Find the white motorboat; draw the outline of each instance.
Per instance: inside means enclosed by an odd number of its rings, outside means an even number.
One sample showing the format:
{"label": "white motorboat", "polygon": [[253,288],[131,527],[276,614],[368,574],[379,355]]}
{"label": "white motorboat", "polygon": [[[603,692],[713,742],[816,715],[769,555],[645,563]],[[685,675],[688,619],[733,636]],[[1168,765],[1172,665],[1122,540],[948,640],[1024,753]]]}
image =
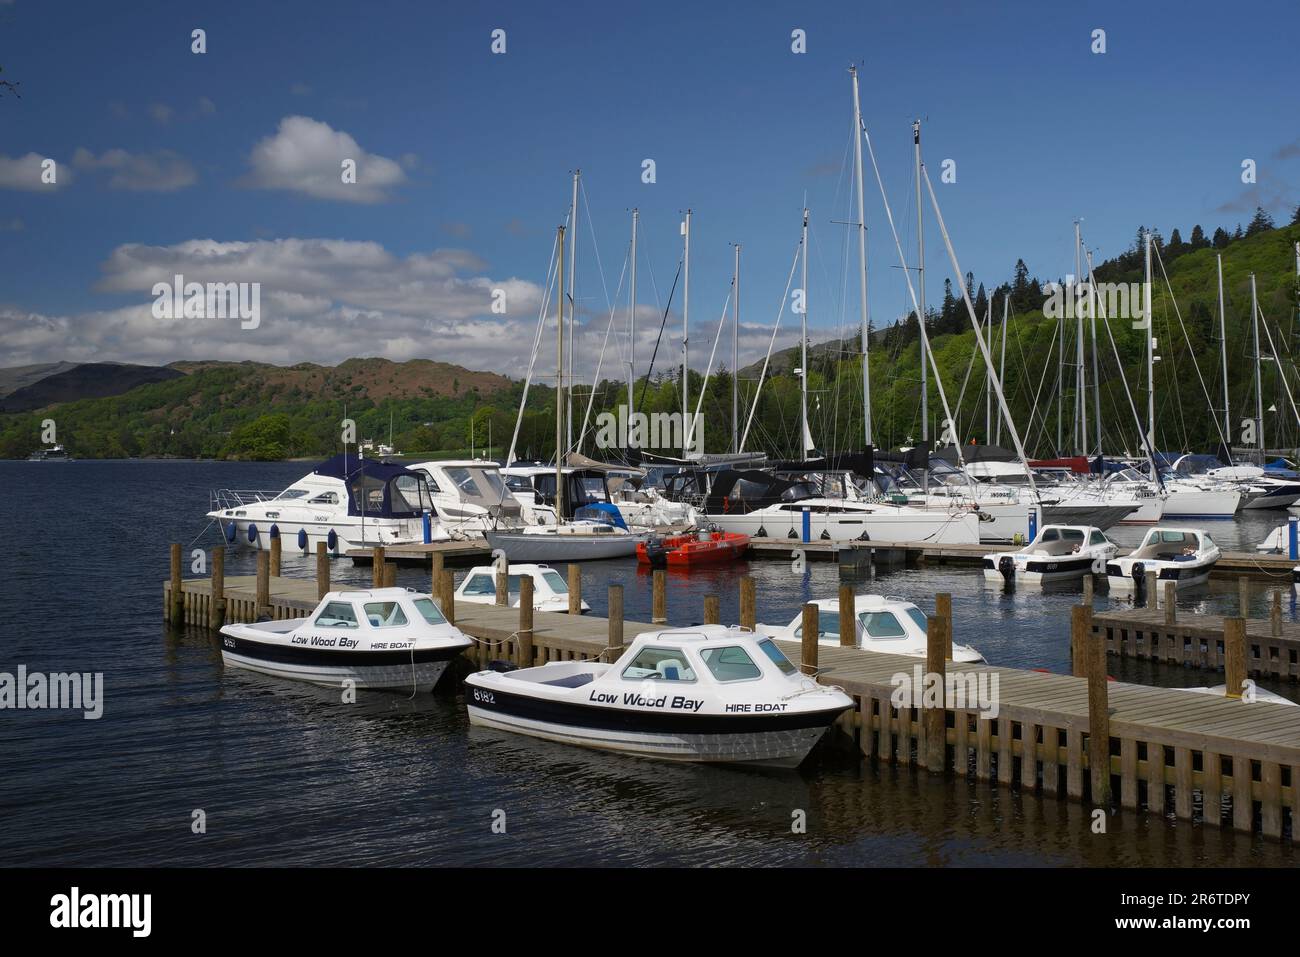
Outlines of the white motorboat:
{"label": "white motorboat", "polygon": [[588,520],[571,520],[556,525],[532,526],[516,531],[487,530],[484,536],[492,550],[502,550],[510,562],[574,562],[635,556],[637,544],[647,539],[649,532],[629,529],[602,521]]}
{"label": "white motorboat", "polygon": [[28,457],[27,461],[60,462],[69,462],[73,460],[62,444],[56,444],[50,447],[38,449],[32,452]]}
{"label": "white motorboat", "polygon": [[[871,594],[855,596],[855,621],[856,647],[871,651],[925,658],[927,652],[927,618],[917,605],[901,598]],[[841,623],[838,599],[818,599],[810,603],[818,607],[818,644],[840,646]],[[797,641],[802,639],[802,612],[783,628],[764,625],[756,626],[760,633],[766,632],[774,637]],[[953,661],[963,663],[981,663],[986,660],[975,648],[965,645],[953,644]]]}
{"label": "white motorboat", "polygon": [[1118,549],[1099,528],[1088,526],[1045,525],[1028,545],[1016,551],[986,554],[982,560],[986,580],[1010,583],[1018,582],[1037,583],[1075,579],[1091,573],[1105,574],[1107,561],[1118,554]]}
{"label": "white motorboat", "polygon": [[225,664],[279,677],[336,687],[350,681],[359,689],[431,690],[449,662],[472,644],[469,638],[447,622],[431,598],[399,587],[358,591],[333,591],[327,594],[308,618],[225,625],[221,630],[221,650]]}
{"label": "white motorboat", "polygon": [[424,475],[399,466],[342,453],[318,465],[315,470],[279,493],[222,489],[212,492],[212,509],[206,516],[218,522],[226,543],[267,550],[273,537],[282,538],[282,549],[311,553],[321,541],[333,555],[352,549],[422,542],[426,540],[439,542],[450,537],[436,519]]}
{"label": "white motorboat", "polygon": [[837,499],[812,498],[776,504],[745,513],[709,513],[704,520],[723,531],[746,534],[755,537],[802,539],[806,536],[809,541],[869,541],[879,543],[977,544],[980,539],[980,517],[972,508],[941,511],[875,502],[859,502]]}
{"label": "white motorboat", "polygon": [[466,678],[466,698],[471,723],[549,740],[650,758],[695,762],[729,762],[796,767],[839,715],[854,705],[841,690],[822,686],[798,671],[769,636],[719,624],[641,633],[617,662],[569,661],[504,672],[481,671]]}
{"label": "white motorboat", "polygon": [[425,475],[432,502],[442,528],[452,535],[479,537],[489,528],[522,528],[522,506],[506,486],[497,463],[478,459],[465,460],[428,461],[411,464],[407,468]]}
{"label": "white motorboat", "polygon": [[[525,576],[533,580],[533,606],[536,611],[567,613],[569,606],[569,591],[567,581],[558,571],[544,564],[523,564],[511,563],[507,575],[507,594],[510,607],[520,607],[521,581]],[[496,569],[492,566],[476,566],[470,570],[455,593],[455,601],[483,604],[496,604]],[[580,606],[583,613],[590,611],[588,603],[582,599]]]}
{"label": "white motorboat", "polygon": [[1172,519],[1182,518],[1217,519],[1230,519],[1239,509],[1242,499],[1242,492],[1239,488],[1223,484],[1206,483],[1189,480],[1167,480],[1164,489],[1169,493],[1164,505],[1163,518]]}
{"label": "white motorboat", "polygon": [[1212,569],[1220,556],[1220,550],[1207,533],[1198,529],[1164,526],[1159,526],[1149,531],[1140,546],[1126,556],[1113,558],[1107,562],[1106,571],[1109,586],[1112,591],[1135,591],[1144,587],[1146,572],[1155,570],[1159,582],[1173,581],[1179,589],[1201,584],[1208,580]]}

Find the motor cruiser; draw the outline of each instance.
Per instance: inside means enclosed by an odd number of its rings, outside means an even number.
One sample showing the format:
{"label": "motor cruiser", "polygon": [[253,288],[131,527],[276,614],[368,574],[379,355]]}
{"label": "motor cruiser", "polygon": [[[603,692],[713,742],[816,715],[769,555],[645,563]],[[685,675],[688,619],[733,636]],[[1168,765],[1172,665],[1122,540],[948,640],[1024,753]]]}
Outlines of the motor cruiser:
{"label": "motor cruiser", "polygon": [[[569,606],[569,589],[565,578],[556,570],[544,564],[523,564],[511,563],[507,575],[507,599],[510,607],[519,608],[522,578],[527,577],[533,581],[533,606],[536,611],[567,613]],[[471,568],[455,593],[455,601],[483,604],[496,604],[496,568],[490,565]],[[585,600],[579,603],[582,613],[590,612],[590,607]]]}
{"label": "motor cruiser", "polygon": [[[872,594],[855,596],[855,621],[856,647],[871,651],[925,658],[927,652],[927,618],[918,606],[902,598]],[[818,599],[810,602],[818,607],[818,644],[840,646],[841,623],[838,599]],[[785,627],[758,625],[757,630],[776,637],[796,641],[802,640],[802,612]],[[952,660],[962,663],[981,663],[986,660],[975,648],[954,643]]]}
{"label": "motor cruiser", "polygon": [[74,461],[63,446],[58,443],[50,447],[38,449],[32,452],[28,457],[27,461],[66,462]]}
{"label": "motor cruiser", "polygon": [[333,555],[350,549],[445,540],[451,538],[435,517],[424,475],[396,465],[343,453],[321,463],[313,471],[281,492],[271,492],[222,489],[211,492],[212,509],[206,515],[219,523],[226,543],[268,550],[272,537],[281,537],[283,548],[310,554],[321,541]]}
{"label": "motor cruiser", "polygon": [[429,461],[410,464],[407,468],[424,475],[441,527],[454,537],[481,537],[488,528],[518,528],[523,526],[522,507],[503,481],[498,463],[477,459],[465,460]]}
{"label": "motor cruiser", "polygon": [[839,715],[854,705],[840,689],[822,686],[798,671],[768,635],[720,625],[642,632],[616,662],[569,661],[510,671],[481,671],[466,678],[466,698],[471,723],[544,739],[649,758],[696,762],[721,762],[796,767]]}
{"label": "motor cruiser", "polygon": [[362,689],[431,690],[449,662],[471,645],[471,640],[446,620],[430,597],[398,587],[366,590],[328,592],[308,618],[225,625],[221,630],[221,651],[225,664],[274,676],[336,687],[347,681]]}
{"label": "motor cruiser", "polygon": [[1091,573],[1105,574],[1107,561],[1118,554],[1118,547],[1098,528],[1087,526],[1045,525],[1030,543],[1017,551],[987,554],[983,559],[984,576],[988,580],[1012,584],[1017,582],[1036,583],[1075,579]]}
{"label": "motor cruiser", "polygon": [[1163,526],[1159,526],[1149,531],[1140,546],[1126,556],[1113,558],[1106,563],[1106,575],[1111,591],[1135,591],[1144,587],[1146,572],[1156,571],[1159,582],[1173,581],[1179,589],[1205,583],[1221,554],[1220,550],[1207,533],[1197,529]]}

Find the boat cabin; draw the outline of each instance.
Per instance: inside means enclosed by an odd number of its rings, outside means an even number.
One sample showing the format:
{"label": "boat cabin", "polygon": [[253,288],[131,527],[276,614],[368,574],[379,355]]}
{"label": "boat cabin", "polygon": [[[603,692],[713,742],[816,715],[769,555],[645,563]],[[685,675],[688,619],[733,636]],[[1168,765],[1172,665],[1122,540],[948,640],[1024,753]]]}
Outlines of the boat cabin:
{"label": "boat cabin", "polygon": [[1155,528],[1150,530],[1140,546],[1128,555],[1127,559],[1138,560],[1191,561],[1196,559],[1206,550],[1217,547],[1205,532],[1194,529],[1164,528]]}
{"label": "boat cabin", "polygon": [[1040,530],[1032,542],[1023,549],[1024,553],[1056,557],[1062,557],[1080,552],[1089,547],[1104,547],[1112,544],[1100,529],[1089,526],[1077,526],[1047,525]]}

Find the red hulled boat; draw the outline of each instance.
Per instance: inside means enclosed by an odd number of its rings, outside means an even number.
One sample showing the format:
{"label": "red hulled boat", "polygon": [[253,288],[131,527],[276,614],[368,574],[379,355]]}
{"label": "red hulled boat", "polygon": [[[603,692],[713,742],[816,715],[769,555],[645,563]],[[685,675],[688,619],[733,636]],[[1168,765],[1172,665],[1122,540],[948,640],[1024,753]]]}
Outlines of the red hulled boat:
{"label": "red hulled boat", "polygon": [[733,561],[743,556],[749,545],[750,537],[745,534],[716,531],[679,535],[639,543],[637,547],[638,561],[643,564],[682,568]]}

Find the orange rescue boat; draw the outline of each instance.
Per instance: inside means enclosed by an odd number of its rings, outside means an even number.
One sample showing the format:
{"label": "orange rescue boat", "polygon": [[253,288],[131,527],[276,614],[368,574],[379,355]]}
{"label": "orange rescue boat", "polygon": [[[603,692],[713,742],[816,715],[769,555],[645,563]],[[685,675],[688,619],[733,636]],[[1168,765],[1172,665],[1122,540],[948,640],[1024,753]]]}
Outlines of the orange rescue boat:
{"label": "orange rescue boat", "polygon": [[716,531],[672,536],[637,544],[637,556],[640,563],[655,566],[684,567],[733,561],[741,557],[748,549],[750,538],[747,534]]}

